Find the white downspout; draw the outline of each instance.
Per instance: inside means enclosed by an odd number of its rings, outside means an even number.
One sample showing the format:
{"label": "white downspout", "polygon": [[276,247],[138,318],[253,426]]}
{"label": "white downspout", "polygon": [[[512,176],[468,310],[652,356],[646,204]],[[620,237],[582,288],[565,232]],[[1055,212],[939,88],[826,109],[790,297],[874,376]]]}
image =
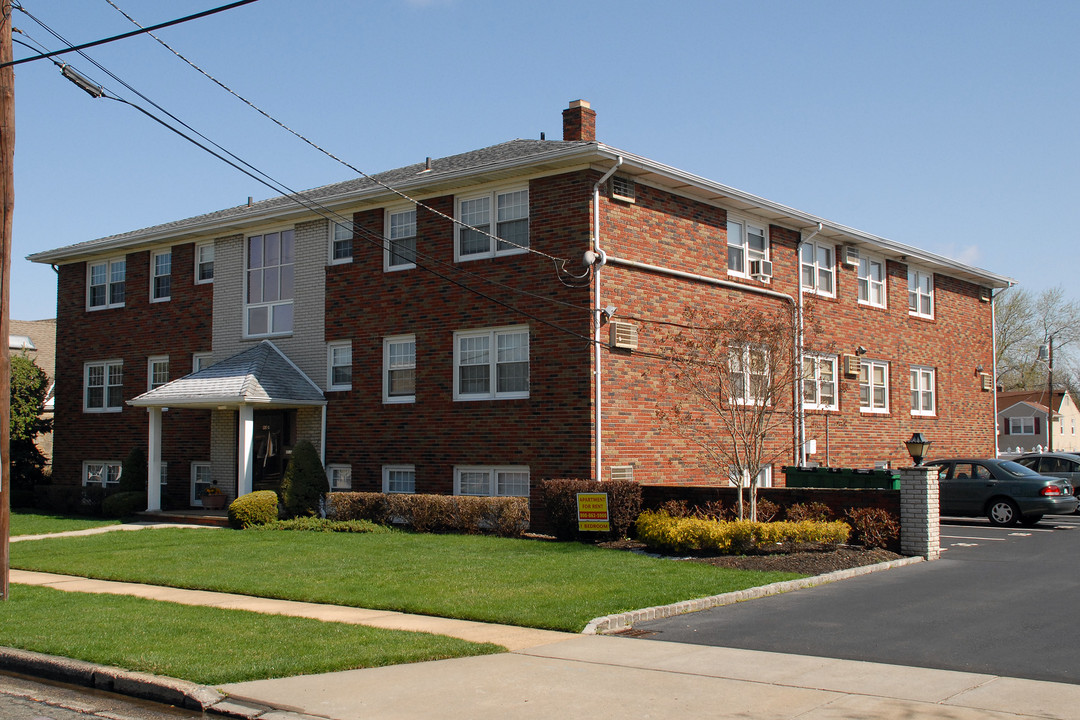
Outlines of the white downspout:
{"label": "white downspout", "polygon": [[997,392],[996,338],[996,296],[991,288],[991,296],[990,300],[991,306],[992,352],[992,377],[993,409],[994,431],[994,458],[998,457],[1000,452],[999,443],[999,438],[1000,430],[999,426]]}
{"label": "white downspout", "polygon": [[600,246],[600,197],[599,188],[623,165],[623,158],[618,156],[613,167],[608,170],[593,186],[593,240],[592,244],[595,257],[591,264],[593,269],[595,306],[593,310],[594,326],[594,363],[595,417],[594,424],[595,478],[598,482],[603,479],[602,466],[602,415],[601,370],[602,364],[601,339],[600,267],[606,264],[607,256]]}
{"label": "white downspout", "polygon": [[[798,290],[797,320],[796,361],[796,372],[802,373],[805,337],[804,332],[804,296],[802,284],[801,255],[803,245],[811,240],[823,230],[823,224],[819,222],[815,230],[805,239],[800,231],[800,240],[796,248],[796,259]],[[798,446],[797,459],[799,467],[804,467],[806,463],[806,432],[805,411],[802,400],[802,383],[796,383],[793,401],[797,410],[797,424]]]}

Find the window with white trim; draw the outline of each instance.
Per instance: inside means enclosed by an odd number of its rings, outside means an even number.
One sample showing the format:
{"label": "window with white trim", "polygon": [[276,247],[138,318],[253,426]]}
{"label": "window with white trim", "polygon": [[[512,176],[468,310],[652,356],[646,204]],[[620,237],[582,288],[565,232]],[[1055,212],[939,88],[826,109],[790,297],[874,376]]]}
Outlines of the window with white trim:
{"label": "window with white trim", "polygon": [[294,233],[292,229],[248,237],[247,247],[246,276],[245,335],[251,337],[291,334],[293,327],[294,264]]}
{"label": "window with white trim", "polygon": [[123,362],[118,360],[85,363],[84,368],[84,412],[121,412],[123,405]]}
{"label": "window with white trim", "polygon": [[806,355],[803,359],[803,405],[805,409],[838,410],[837,395],[837,357],[833,356]]}
{"label": "window with white trim", "polygon": [[150,290],[151,302],[159,302],[171,300],[171,268],[172,254],[170,249],[166,251],[151,253],[151,285]]}
{"label": "window with white trim", "polygon": [[935,369],[927,367],[912,366],[911,371],[911,415],[934,415],[936,411]]}
{"label": "window with white trim", "polygon": [[888,413],[888,363],[863,359],[860,364],[859,386],[860,390],[860,411],[866,413]]}
{"label": "window with white trim", "polygon": [[508,399],[528,397],[530,368],[529,351],[529,329],[524,326],[478,331],[456,332],[454,338],[454,400]]}
{"label": "window with white trim", "polygon": [[415,378],[416,360],[415,335],[405,335],[384,338],[383,351],[383,403],[410,403],[415,401]]}
{"label": "window with white trim", "polygon": [[763,404],[770,400],[768,353],[768,348],[743,345],[729,349],[729,368],[731,375],[731,401],[741,404]]}
{"label": "window with white trim", "polygon": [[119,461],[91,461],[82,462],[82,486],[89,486],[97,485],[103,487],[116,486],[119,482],[123,464]]}
{"label": "window with white trim", "polygon": [[[458,202],[458,221],[464,224],[458,228],[458,240],[455,250],[456,260],[488,258],[500,255],[527,252],[529,245],[529,193],[527,188],[504,191],[496,191],[479,196],[463,197]],[[497,236],[497,240],[489,235]]]}
{"label": "window with white trim", "polygon": [[933,273],[909,267],[908,272],[909,314],[921,317],[933,318],[933,298],[934,282]]}
{"label": "window with white trim", "polygon": [[387,493],[415,493],[415,465],[385,465],[382,469],[382,492]]}
{"label": "window with white trim", "polygon": [[406,210],[396,211],[387,211],[385,234],[388,241],[384,255],[384,266],[387,271],[410,269],[415,267],[417,245],[416,230],[416,209],[413,207]]}
{"label": "window with white trim", "polygon": [[882,308],[886,307],[885,274],[885,264],[883,260],[871,257],[861,256],[859,260],[858,273],[858,303]]}
{"label": "window with white trim", "polygon": [[120,307],[124,307],[126,284],[126,258],[117,258],[106,261],[95,263],[88,263],[87,288],[87,310],[95,310]]}
{"label": "window with white trim", "polygon": [[802,243],[800,252],[801,276],[801,286],[804,291],[826,296],[835,296],[834,282],[835,270],[835,247],[826,243],[810,242]]}
{"label": "window with white trim", "polygon": [[[770,465],[762,468],[758,473],[756,477],[756,487],[772,487],[772,466]],[[736,486],[740,486],[737,481],[738,473],[734,467],[729,466],[729,484]],[[742,487],[749,487],[749,471],[743,470],[743,482]]]}
{"label": "window with white trim", "polygon": [[343,464],[329,464],[326,468],[330,489],[333,492],[352,491],[351,465]]}
{"label": "window with white trim", "polygon": [[489,496],[506,496],[529,497],[530,491],[530,475],[528,466],[454,466],[454,495]]}
{"label": "window with white trim", "polygon": [[346,391],[352,389],[352,341],[337,341],[328,344],[328,391]]}
{"label": "window with white trim", "polygon": [[1013,435],[1034,435],[1036,432],[1036,425],[1034,416],[1028,416],[1026,417],[1012,417],[1008,418],[1009,424],[1009,429],[1008,434]]}
{"label": "window with white trim", "polygon": [[195,246],[195,284],[212,283],[214,278],[214,265],[215,247],[213,243],[204,243]]}
{"label": "window with white trim", "polygon": [[752,260],[768,260],[768,230],[766,225],[749,221],[729,214],[727,222],[728,273],[749,278],[750,268],[748,263]]}
{"label": "window with white trim", "polygon": [[209,462],[192,462],[190,467],[191,479],[191,495],[190,500],[192,505],[202,506],[201,494],[207,488],[213,485],[211,465]]}
{"label": "window with white trim", "polygon": [[212,353],[210,352],[192,353],[192,372],[198,372],[211,365]]}
{"label": "window with white trim", "polygon": [[332,222],[331,227],[330,260],[330,264],[342,264],[351,262],[353,258],[353,227],[351,223],[342,223]]}
{"label": "window with white trim", "polygon": [[148,369],[147,374],[148,386],[148,390],[152,390],[169,382],[169,356],[152,356],[148,358]]}

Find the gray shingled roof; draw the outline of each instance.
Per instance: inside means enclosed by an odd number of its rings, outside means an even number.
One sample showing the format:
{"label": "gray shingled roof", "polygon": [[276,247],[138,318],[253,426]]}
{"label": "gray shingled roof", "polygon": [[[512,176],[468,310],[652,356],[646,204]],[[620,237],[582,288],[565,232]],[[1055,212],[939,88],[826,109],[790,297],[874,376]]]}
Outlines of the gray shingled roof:
{"label": "gray shingled roof", "polygon": [[160,407],[179,406],[212,407],[223,405],[232,406],[244,403],[281,406],[324,405],[326,401],[322,392],[315,383],[301,371],[269,340],[264,341],[240,353],[200,371],[175,380],[136,397],[127,403],[133,406]]}

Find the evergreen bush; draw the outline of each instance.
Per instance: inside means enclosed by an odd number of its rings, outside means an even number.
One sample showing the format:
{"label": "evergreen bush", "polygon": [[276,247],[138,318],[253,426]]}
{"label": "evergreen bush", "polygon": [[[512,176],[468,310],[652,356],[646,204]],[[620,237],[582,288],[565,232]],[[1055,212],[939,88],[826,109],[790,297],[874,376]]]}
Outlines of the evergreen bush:
{"label": "evergreen bush", "polygon": [[287,514],[292,517],[320,515],[320,501],[330,491],[328,478],[317,451],[310,441],[301,441],[295,446],[281,484],[281,500]]}
{"label": "evergreen bush", "polygon": [[241,529],[256,525],[261,525],[278,520],[278,495],[273,491],[266,490],[253,492],[239,497],[230,504],[228,510],[229,523],[233,528]]}

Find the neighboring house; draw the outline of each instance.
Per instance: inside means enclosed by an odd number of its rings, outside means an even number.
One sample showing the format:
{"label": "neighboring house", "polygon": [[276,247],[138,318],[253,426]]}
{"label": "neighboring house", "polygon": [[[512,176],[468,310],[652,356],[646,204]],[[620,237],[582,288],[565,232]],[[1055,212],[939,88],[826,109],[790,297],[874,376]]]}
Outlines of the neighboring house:
{"label": "neighboring house", "polygon": [[[277,485],[294,443],[307,438],[321,450],[334,489],[476,495],[531,495],[542,479],[567,477],[630,478],[646,483],[727,483],[706,465],[696,448],[659,425],[654,413],[665,390],[659,373],[663,339],[691,302],[727,311],[813,303],[822,335],[835,351],[805,358],[805,439],[817,441],[811,460],[843,467],[910,463],[903,441],[919,430],[941,455],[990,455],[994,451],[991,293],[1012,283],[1008,278],[819,218],[595,141],[595,112],[582,100],[563,111],[563,141],[517,140],[305,192],[305,206],[281,197],[32,255],[30,260],[59,266],[56,483],[113,483],[131,446],[145,445],[151,472],[161,467],[169,504],[198,505],[198,490],[213,481],[231,496]],[[771,439],[787,463],[801,461],[799,432]],[[779,467],[764,470],[762,481],[782,483]],[[159,507],[155,483],[151,482],[150,507]]]}
{"label": "neighboring house", "polygon": [[[11,320],[9,322],[9,352],[13,355],[22,354],[35,362],[48,376],[50,385],[42,417],[53,420],[54,414],[55,366],[56,350],[56,319],[29,321]],[[36,443],[50,465],[52,457],[53,432],[38,435]]]}
{"label": "neighboring house", "polygon": [[[1004,453],[1025,452],[1040,448],[1045,451],[1052,446],[1053,451],[1080,451],[1080,437],[1077,433],[1080,422],[1080,410],[1069,391],[1054,391],[1052,395],[1044,389],[1032,391],[1005,391],[997,393],[998,411],[998,440],[999,450]],[[1051,423],[1047,422],[1047,413],[1051,414]]]}

